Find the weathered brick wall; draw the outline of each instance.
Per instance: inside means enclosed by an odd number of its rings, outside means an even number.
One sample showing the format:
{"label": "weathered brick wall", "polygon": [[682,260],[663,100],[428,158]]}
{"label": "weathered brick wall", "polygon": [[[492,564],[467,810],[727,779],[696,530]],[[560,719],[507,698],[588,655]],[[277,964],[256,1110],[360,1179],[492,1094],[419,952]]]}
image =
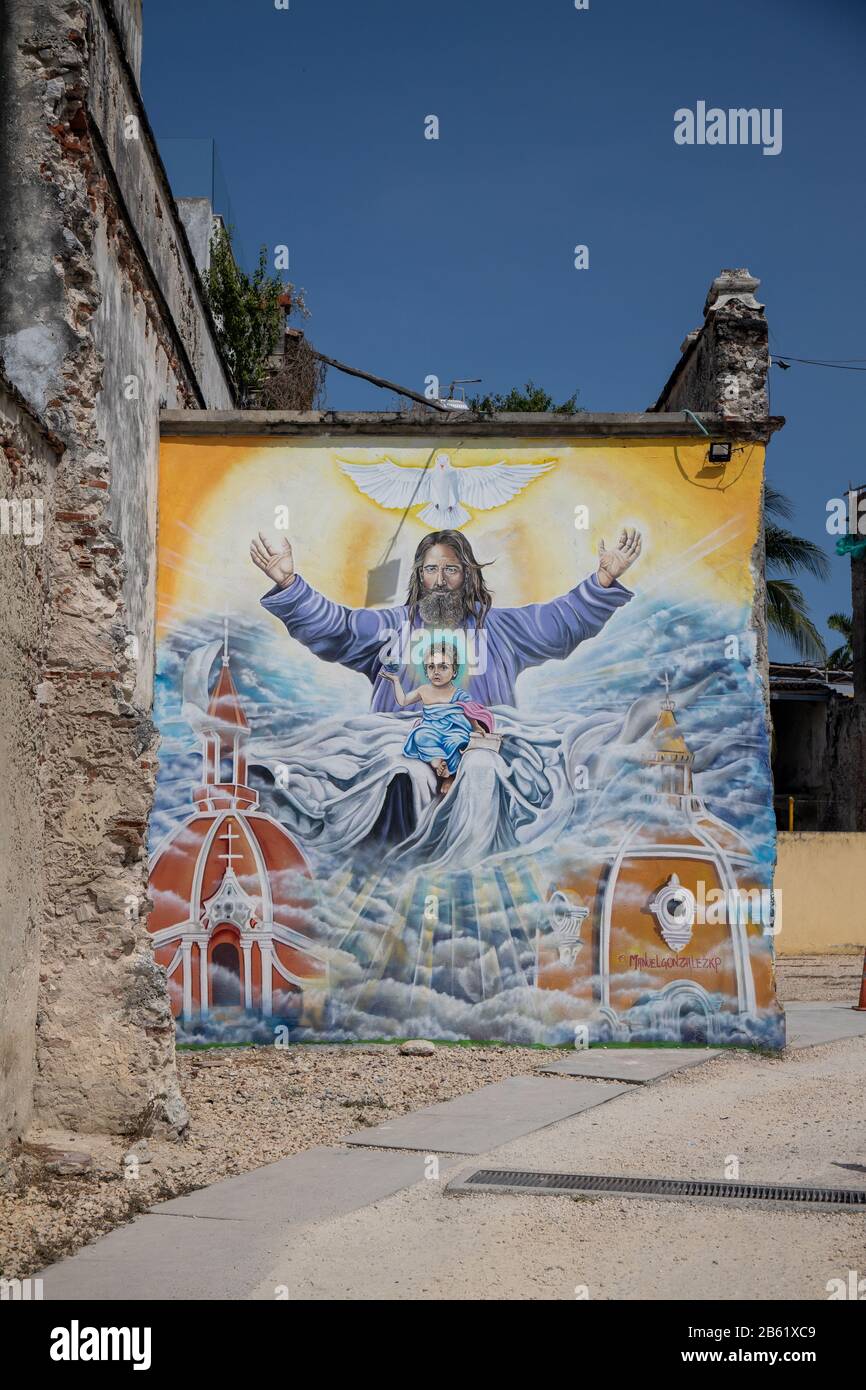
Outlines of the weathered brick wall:
{"label": "weathered brick wall", "polygon": [[[154,964],[146,930],[146,832],[158,748],[151,720],[159,405],[229,407],[231,387],[216,348],[192,258],[152,142],[135,84],[137,3],[123,3],[116,16],[108,0],[8,1],[0,63],[6,113],[0,120],[0,354],[10,381],[66,448],[54,471],[52,517],[40,555],[48,590],[40,668],[20,673],[41,698],[43,857],[35,872],[29,840],[14,847],[3,911],[21,911],[23,875],[33,883],[32,917],[43,916],[36,1044],[35,1119],[71,1128],[122,1131],[145,1109],[177,1132],[187,1123],[175,1074],[173,1030],[163,972]],[[23,694],[0,689],[0,725],[14,719]],[[25,1012],[15,1037],[22,1039],[32,1027]]]}

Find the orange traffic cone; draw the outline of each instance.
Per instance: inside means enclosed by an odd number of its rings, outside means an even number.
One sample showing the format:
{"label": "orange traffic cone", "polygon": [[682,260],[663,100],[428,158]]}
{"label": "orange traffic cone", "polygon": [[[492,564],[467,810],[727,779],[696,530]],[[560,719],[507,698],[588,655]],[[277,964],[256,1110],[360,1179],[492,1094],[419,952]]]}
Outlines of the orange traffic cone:
{"label": "orange traffic cone", "polygon": [[864,950],[863,972],[862,974],[859,1000],[858,1004],[851,1007],[856,1011],[862,1011],[866,1012],[866,950]]}

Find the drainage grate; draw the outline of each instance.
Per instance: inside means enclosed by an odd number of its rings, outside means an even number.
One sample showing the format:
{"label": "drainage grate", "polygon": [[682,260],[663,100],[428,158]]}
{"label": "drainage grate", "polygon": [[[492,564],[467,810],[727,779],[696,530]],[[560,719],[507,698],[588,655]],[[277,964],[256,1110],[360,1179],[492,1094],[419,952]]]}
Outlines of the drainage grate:
{"label": "drainage grate", "polygon": [[588,1195],[649,1196],[666,1199],[686,1199],[756,1201],[850,1208],[866,1210],[866,1190],[823,1188],[715,1180],[670,1179],[590,1174],[553,1173],[522,1170],[479,1169],[448,1184],[449,1191],[493,1191],[542,1195],[569,1194]]}

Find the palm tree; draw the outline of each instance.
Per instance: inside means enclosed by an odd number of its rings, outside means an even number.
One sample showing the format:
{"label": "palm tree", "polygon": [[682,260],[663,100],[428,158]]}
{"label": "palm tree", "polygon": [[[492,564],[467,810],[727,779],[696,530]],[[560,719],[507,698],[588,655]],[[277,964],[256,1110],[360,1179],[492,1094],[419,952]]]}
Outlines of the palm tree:
{"label": "palm tree", "polygon": [[[768,573],[772,566],[792,574],[807,572],[820,579],[826,579],[829,572],[828,560],[822,549],[814,543],[793,533],[773,519],[788,520],[794,511],[790,499],[767,482],[764,489],[765,521],[765,569]],[[771,576],[767,573],[766,581],[768,621],[771,630],[792,643],[802,658],[826,661],[826,647],[808,612],[808,606],[800,588],[789,579]]]}
{"label": "palm tree", "polygon": [[839,669],[853,669],[853,616],[835,612],[828,617],[827,622],[829,627],[843,636],[845,640],[843,645],[833,650],[827,657],[827,666]]}

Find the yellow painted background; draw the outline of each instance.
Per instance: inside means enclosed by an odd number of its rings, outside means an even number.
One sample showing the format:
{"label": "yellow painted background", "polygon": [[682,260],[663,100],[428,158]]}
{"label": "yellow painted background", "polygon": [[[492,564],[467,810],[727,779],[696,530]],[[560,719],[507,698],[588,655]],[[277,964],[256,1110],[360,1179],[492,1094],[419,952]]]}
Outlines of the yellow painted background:
{"label": "yellow painted background", "polygon": [[[644,552],[623,582],[644,594],[658,586],[664,593],[727,603],[751,603],[753,584],[750,560],[758,529],[764,452],[762,444],[735,445],[731,462],[720,472],[707,468],[707,443],[577,440],[524,441],[509,439],[461,446],[459,441],[437,441],[434,448],[448,453],[454,466],[555,461],[557,465],[504,506],[474,514],[463,530],[480,560],[495,561],[485,574],[498,606],[543,601],[565,591],[594,569],[599,538],[613,544],[622,526],[637,526],[644,534]],[[337,461],[423,465],[435,444],[400,446],[398,442],[371,439],[360,446],[328,440],[201,437],[163,440],[160,476],[158,588],[159,634],[188,617],[218,616],[223,610],[255,612],[270,581],[249,561],[249,538],[260,529],[276,542],[285,533],[293,544],[296,570],[328,596],[351,606],[364,604],[367,572],[381,560],[402,513],[381,508],[340,471]],[[417,506],[406,521],[395,553],[408,557],[430,526],[416,519]],[[289,507],[290,529],[282,534],[273,527],[277,507]],[[574,517],[576,505],[589,507],[589,530],[575,530]]]}

